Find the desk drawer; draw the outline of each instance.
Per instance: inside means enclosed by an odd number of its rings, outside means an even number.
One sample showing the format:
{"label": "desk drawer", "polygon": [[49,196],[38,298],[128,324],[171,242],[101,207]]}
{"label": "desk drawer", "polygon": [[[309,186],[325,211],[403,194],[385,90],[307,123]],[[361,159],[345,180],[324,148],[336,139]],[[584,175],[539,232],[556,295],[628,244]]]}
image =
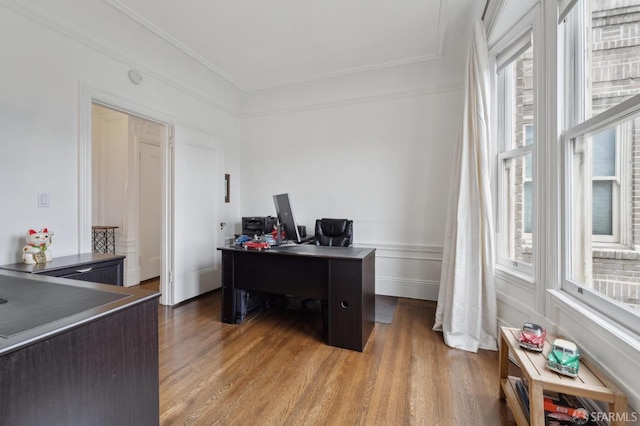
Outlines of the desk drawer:
{"label": "desk drawer", "polygon": [[89,266],[85,265],[75,268],[70,268],[42,273],[39,275],[44,275],[67,278],[77,280],[116,285],[123,285],[120,281],[119,266],[118,264],[102,264],[98,265],[93,265]]}
{"label": "desk drawer", "polygon": [[52,261],[39,264],[28,264],[20,263],[0,266],[0,269],[4,269],[19,272],[65,278],[122,286],[123,284],[124,256],[118,255],[89,253],[85,254],[58,257],[55,257]]}

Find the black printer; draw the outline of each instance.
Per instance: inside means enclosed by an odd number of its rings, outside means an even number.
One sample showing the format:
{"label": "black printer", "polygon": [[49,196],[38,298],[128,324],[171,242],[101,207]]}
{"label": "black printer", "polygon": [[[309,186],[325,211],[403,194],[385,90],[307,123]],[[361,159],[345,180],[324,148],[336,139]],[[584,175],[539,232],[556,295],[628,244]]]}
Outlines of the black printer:
{"label": "black printer", "polygon": [[264,216],[260,217],[242,217],[242,234],[251,237],[255,235],[261,235],[271,233],[274,228],[277,224],[277,218],[272,216]]}

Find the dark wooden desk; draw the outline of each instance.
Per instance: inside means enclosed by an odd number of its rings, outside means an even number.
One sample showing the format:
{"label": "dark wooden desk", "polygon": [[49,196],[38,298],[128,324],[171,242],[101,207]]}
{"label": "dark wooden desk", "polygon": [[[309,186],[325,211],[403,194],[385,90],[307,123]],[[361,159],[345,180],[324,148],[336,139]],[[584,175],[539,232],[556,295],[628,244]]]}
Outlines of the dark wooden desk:
{"label": "dark wooden desk", "polygon": [[326,336],[329,345],[359,351],[363,351],[375,323],[375,249],[331,247],[308,245],[277,247],[262,251],[248,250],[235,247],[218,248],[222,251],[222,322],[236,324],[236,310],[235,289],[241,289],[326,300],[328,305]]}

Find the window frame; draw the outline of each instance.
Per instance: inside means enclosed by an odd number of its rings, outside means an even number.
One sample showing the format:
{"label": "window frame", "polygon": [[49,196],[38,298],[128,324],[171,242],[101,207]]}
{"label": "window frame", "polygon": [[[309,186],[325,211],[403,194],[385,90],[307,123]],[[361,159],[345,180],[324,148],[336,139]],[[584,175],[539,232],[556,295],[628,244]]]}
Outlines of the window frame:
{"label": "window frame", "polygon": [[[531,145],[532,147],[535,143],[535,126],[532,124],[524,124],[522,129],[523,139],[523,146]],[[531,153],[531,177],[527,177],[526,169],[523,178],[525,183],[530,182],[531,184],[532,198],[531,202],[533,203],[533,188],[534,184],[533,175],[534,171],[533,162],[533,153]],[[532,243],[533,233],[533,205],[531,207],[532,211],[532,215],[531,232],[526,232],[526,228],[523,228],[523,237],[529,239]],[[531,128],[532,132],[532,136],[531,143],[527,145],[527,128]],[[526,161],[525,166],[526,168]]]}
{"label": "window frame", "polygon": [[640,113],[640,93],[627,100],[607,110],[595,115],[581,123],[563,132],[562,136],[564,172],[563,178],[564,186],[562,197],[563,201],[563,213],[562,211],[564,234],[562,239],[563,253],[564,253],[562,290],[586,305],[614,320],[623,328],[630,330],[634,333],[640,334],[640,325],[637,312],[595,290],[585,287],[572,278],[573,274],[573,253],[569,243],[573,240],[571,217],[573,218],[571,196],[572,192],[571,185],[571,160],[572,156],[571,147],[575,139],[591,133],[596,133],[609,127],[621,124]]}
{"label": "window frame", "polygon": [[[592,27],[586,24],[585,19],[588,10],[586,0],[559,0],[558,11],[558,22],[559,46],[564,54],[564,64],[560,61],[564,82],[564,100],[581,99],[583,102],[575,102],[565,108],[562,120],[564,129],[568,129],[592,118],[587,116],[587,112],[592,110],[590,92],[588,88],[591,76],[583,77],[583,73],[586,69],[586,57],[575,53],[588,51],[588,43],[591,38],[588,29]],[[592,243],[594,248],[600,250],[609,250],[632,249],[633,240],[630,214],[632,209],[630,200],[629,187],[625,178],[630,175],[630,168],[627,163],[623,161],[622,153],[628,154],[631,148],[625,137],[631,131],[627,128],[621,132],[616,129],[616,177],[618,188],[614,184],[613,219],[613,236],[598,236],[592,235]],[[573,19],[566,23],[565,19],[574,10],[580,10],[580,14],[572,14]],[[571,63],[566,63],[569,58]]]}
{"label": "window frame", "polygon": [[[631,148],[631,144],[617,144],[625,139],[625,133],[630,134],[631,125],[621,125],[640,113],[640,93],[606,110],[594,114],[591,107],[592,101],[589,88],[591,75],[586,73],[590,49],[586,49],[590,39],[590,25],[586,25],[588,7],[586,1],[567,0],[560,2],[561,9],[558,21],[558,74],[562,79],[563,93],[563,113],[559,114],[560,119],[562,167],[561,212],[561,234],[562,272],[559,290],[570,296],[580,304],[602,315],[612,321],[619,330],[640,336],[640,323],[637,311],[596,290],[588,287],[573,279],[574,271],[572,219],[573,215],[571,199],[573,141],[577,138],[616,126],[617,162],[616,173],[622,184],[630,177],[630,167],[623,161],[625,155]],[[618,242],[594,241],[591,234],[591,259],[593,259],[593,250],[629,248],[633,242],[630,215],[632,207],[627,212],[622,206],[630,201],[627,194],[630,188],[621,185],[619,192],[618,216]],[[573,8],[577,9],[570,20],[565,20]],[[575,52],[587,52],[586,56]]]}
{"label": "window frame", "polygon": [[[496,148],[498,153],[497,158],[497,187],[496,242],[496,264],[511,274],[533,278],[535,265],[535,248],[536,186],[536,130],[535,132],[537,98],[535,85],[537,84],[536,73],[536,57],[534,48],[533,63],[533,121],[532,125],[534,134],[532,144],[513,148],[513,136],[515,127],[512,100],[513,100],[512,73],[510,65],[527,50],[533,45],[533,18],[531,21],[514,36],[509,37],[507,42],[503,43],[503,48],[499,49],[496,55],[496,70],[495,74],[496,88],[496,98],[504,102],[497,102],[497,136]],[[531,253],[531,264],[506,256],[510,242],[506,241],[509,236],[504,230],[508,228],[509,219],[507,211],[508,198],[504,192],[508,190],[505,165],[507,161],[530,153],[532,160],[531,169],[532,193],[532,233],[523,233],[529,240],[532,248]],[[526,134],[523,126],[523,138],[526,138]]]}

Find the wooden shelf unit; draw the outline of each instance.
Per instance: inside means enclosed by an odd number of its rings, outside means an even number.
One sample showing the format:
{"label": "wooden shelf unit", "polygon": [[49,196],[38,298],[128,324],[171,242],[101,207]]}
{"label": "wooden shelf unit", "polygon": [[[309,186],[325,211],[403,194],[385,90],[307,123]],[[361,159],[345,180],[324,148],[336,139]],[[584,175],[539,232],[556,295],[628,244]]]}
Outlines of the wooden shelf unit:
{"label": "wooden shelf unit", "polygon": [[[609,413],[625,413],[627,409],[626,396],[621,392],[595,368],[585,360],[581,358],[579,374],[576,378],[565,376],[549,370],[546,366],[547,356],[551,348],[551,343],[558,336],[548,335],[542,353],[521,349],[518,343],[518,336],[520,329],[515,328],[501,327],[500,334],[499,368],[500,390],[500,398],[505,399],[513,414],[518,425],[545,426],[543,402],[543,392],[546,390],[594,399],[599,401],[603,401],[609,404]],[[509,354],[515,359],[528,383],[529,391],[530,423],[523,411],[515,389],[515,383],[519,378],[508,376]],[[612,425],[624,424],[613,420]]]}

